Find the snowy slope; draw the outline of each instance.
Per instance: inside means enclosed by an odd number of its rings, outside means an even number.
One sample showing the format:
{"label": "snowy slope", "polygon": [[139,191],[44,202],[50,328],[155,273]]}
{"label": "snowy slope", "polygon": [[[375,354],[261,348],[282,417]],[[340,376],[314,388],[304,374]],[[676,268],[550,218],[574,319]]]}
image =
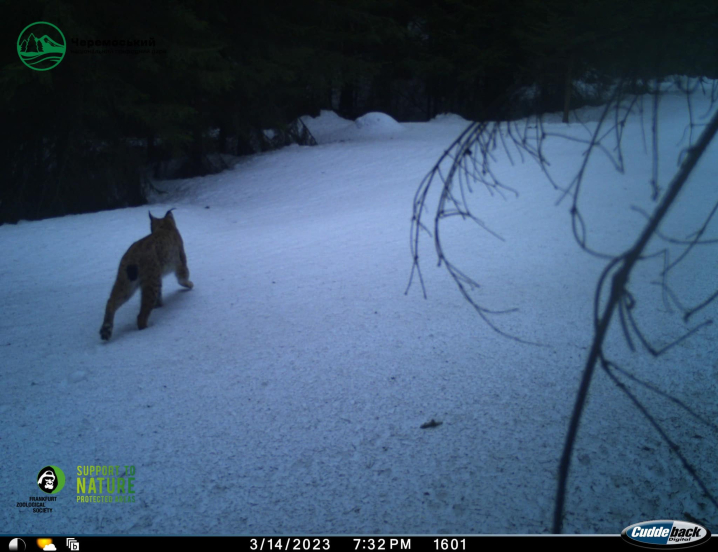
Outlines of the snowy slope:
{"label": "snowy slope", "polygon": [[[505,201],[475,189],[475,213],[507,241],[500,242],[469,223],[447,225],[443,237],[454,260],[483,285],[478,296],[487,307],[521,309],[496,320],[501,329],[542,346],[520,344],[493,333],[465,303],[443,268],[437,268],[431,240],[425,236],[420,250],[428,300],[415,285],[404,295],[410,271],[409,234],[412,200],[419,181],[468,122],[444,115],[429,123],[401,124],[377,113],[357,124],[327,112],[305,121],[319,141],[319,147],[294,147],[248,158],[218,176],[163,183],[151,209],[156,216],[174,206],[195,289],[183,292],[170,276],[164,282],[165,307],[152,313],[148,330],[137,332],[138,295],[118,312],[111,342],[101,342],[98,332],[119,259],[130,244],[150,232],[146,207],[0,226],[0,342],[1,488],[0,532],[84,534],[236,534],[537,533],[549,531],[559,455],[591,334],[593,290],[605,261],[581,254],[571,235],[568,208],[531,163],[501,169],[520,195]],[[616,534],[629,524],[648,519],[684,519],[685,513],[716,524],[718,516],[654,432],[603,374],[597,375],[579,438],[567,502],[566,531]],[[627,174],[616,176],[606,159],[595,159],[583,204],[596,248],[616,252],[630,243],[645,220],[629,206],[652,207],[645,175],[650,167],[636,118],[627,127]],[[616,324],[608,345],[615,361],[695,407],[709,420],[717,419],[718,355],[712,326],[657,360],[627,350]],[[716,435],[711,428],[686,419],[684,411],[639,389],[715,493]],[[83,465],[135,465],[135,504],[77,504],[76,468]],[[715,203],[718,145],[714,144],[697,170],[681,206],[665,227],[684,237]],[[685,124],[686,100],[677,95],[663,99],[661,168],[664,184],[674,171]],[[694,303],[713,292],[718,261],[710,255],[690,260],[672,282]],[[36,473],[48,463],[63,468],[68,481],[49,514],[36,514],[15,504],[37,494]],[[665,343],[680,329],[663,323],[663,303],[649,280],[638,281],[648,334]],[[574,143],[555,141],[550,152],[558,174],[569,179],[581,150]],[[429,430],[419,427],[432,419],[443,423]],[[586,132],[575,123],[568,132]]]}

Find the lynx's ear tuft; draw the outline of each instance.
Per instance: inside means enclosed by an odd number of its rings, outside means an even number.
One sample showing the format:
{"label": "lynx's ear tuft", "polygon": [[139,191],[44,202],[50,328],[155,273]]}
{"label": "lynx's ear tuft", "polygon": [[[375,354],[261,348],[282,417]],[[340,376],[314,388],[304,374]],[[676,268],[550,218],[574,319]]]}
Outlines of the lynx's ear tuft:
{"label": "lynx's ear tuft", "polygon": [[172,208],[168,210],[165,216],[165,218],[170,217],[168,218],[173,218],[173,215],[171,213],[172,211],[176,209],[177,208]]}

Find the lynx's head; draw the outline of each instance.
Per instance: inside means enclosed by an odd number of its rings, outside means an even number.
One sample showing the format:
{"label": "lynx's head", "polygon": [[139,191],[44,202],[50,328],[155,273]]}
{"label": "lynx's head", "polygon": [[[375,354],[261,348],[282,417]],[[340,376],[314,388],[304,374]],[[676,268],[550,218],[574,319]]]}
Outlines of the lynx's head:
{"label": "lynx's head", "polygon": [[151,225],[151,233],[153,233],[157,230],[162,228],[169,229],[176,229],[176,224],[173,216],[171,212],[174,208],[167,211],[166,215],[162,218],[156,218],[152,216],[151,211],[149,214]]}

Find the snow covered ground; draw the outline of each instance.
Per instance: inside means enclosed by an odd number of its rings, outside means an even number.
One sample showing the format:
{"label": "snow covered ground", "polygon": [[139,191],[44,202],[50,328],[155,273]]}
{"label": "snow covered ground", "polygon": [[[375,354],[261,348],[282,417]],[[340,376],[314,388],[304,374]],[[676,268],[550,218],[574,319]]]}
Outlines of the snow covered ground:
{"label": "snow covered ground", "polygon": [[[149,207],[157,217],[173,206],[195,288],[184,292],[170,276],[164,282],[165,307],[152,312],[148,330],[136,331],[139,295],[117,312],[112,340],[101,342],[98,332],[119,259],[131,243],[150,232],[146,207],[0,226],[0,359],[0,445],[0,532],[47,534],[270,534],[545,533],[550,530],[558,460],[592,332],[593,292],[604,261],[582,253],[572,238],[568,208],[531,162],[498,169],[521,195],[503,200],[477,186],[472,197],[476,214],[506,240],[498,241],[470,223],[447,223],[442,238],[455,263],[482,284],[475,297],[486,307],[520,309],[495,319],[500,329],[541,346],[508,341],[483,324],[436,261],[431,238],[423,237],[420,252],[428,299],[416,284],[404,295],[411,267],[409,235],[412,200],[420,180],[468,122],[447,114],[427,123],[400,124],[381,114],[366,115],[358,125],[327,112],[305,120],[321,145],[289,148],[244,159],[231,170],[209,177],[159,183],[164,191]],[[700,519],[716,532],[718,513],[622,392],[600,371],[596,376],[574,456],[566,508],[566,532],[617,534],[629,524],[652,519]],[[651,210],[650,156],[645,154],[639,116],[626,125],[626,175],[618,175],[604,157],[592,159],[582,203],[594,247],[615,253],[631,243],[646,220],[630,206]],[[714,324],[657,359],[628,351],[616,323],[606,346],[611,358],[635,375],[686,402],[709,421],[718,420],[718,350]],[[675,404],[632,384],[715,494],[718,459],[715,427],[697,421]],[[663,230],[685,239],[715,205],[718,144],[712,144]],[[668,316],[655,280],[663,261],[656,258],[638,271],[632,283],[645,333],[660,346],[687,329],[675,315]],[[135,466],[135,503],[77,503],[77,465]],[[697,304],[715,291],[718,262],[713,248],[699,248],[673,273],[671,282],[687,305]],[[685,98],[675,93],[662,99],[660,176],[665,188],[687,139]],[[39,493],[36,473],[47,464],[61,467],[68,480],[47,514],[16,506]],[[548,150],[555,174],[569,181],[580,160],[580,146],[555,139]],[[587,132],[579,123],[567,127],[554,118],[548,127],[577,135]],[[590,130],[599,109],[581,112]],[[692,104],[696,115],[709,109],[705,98]],[[697,322],[717,313],[714,305]],[[442,425],[422,429],[432,419]]]}

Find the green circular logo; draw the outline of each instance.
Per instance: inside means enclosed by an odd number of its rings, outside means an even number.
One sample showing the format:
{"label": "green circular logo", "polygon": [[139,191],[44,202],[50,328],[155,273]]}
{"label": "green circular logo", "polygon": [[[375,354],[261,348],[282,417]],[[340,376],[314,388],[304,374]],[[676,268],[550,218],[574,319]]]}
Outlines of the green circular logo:
{"label": "green circular logo", "polygon": [[63,471],[58,466],[48,465],[41,469],[38,475],[37,485],[41,490],[47,494],[55,494],[60,492],[64,486],[65,482],[65,476]]}
{"label": "green circular logo", "polygon": [[35,22],[24,28],[17,39],[17,51],[22,62],[31,69],[38,71],[47,71],[57,66],[64,57],[66,50],[66,42],[63,34],[57,26],[47,22]]}

